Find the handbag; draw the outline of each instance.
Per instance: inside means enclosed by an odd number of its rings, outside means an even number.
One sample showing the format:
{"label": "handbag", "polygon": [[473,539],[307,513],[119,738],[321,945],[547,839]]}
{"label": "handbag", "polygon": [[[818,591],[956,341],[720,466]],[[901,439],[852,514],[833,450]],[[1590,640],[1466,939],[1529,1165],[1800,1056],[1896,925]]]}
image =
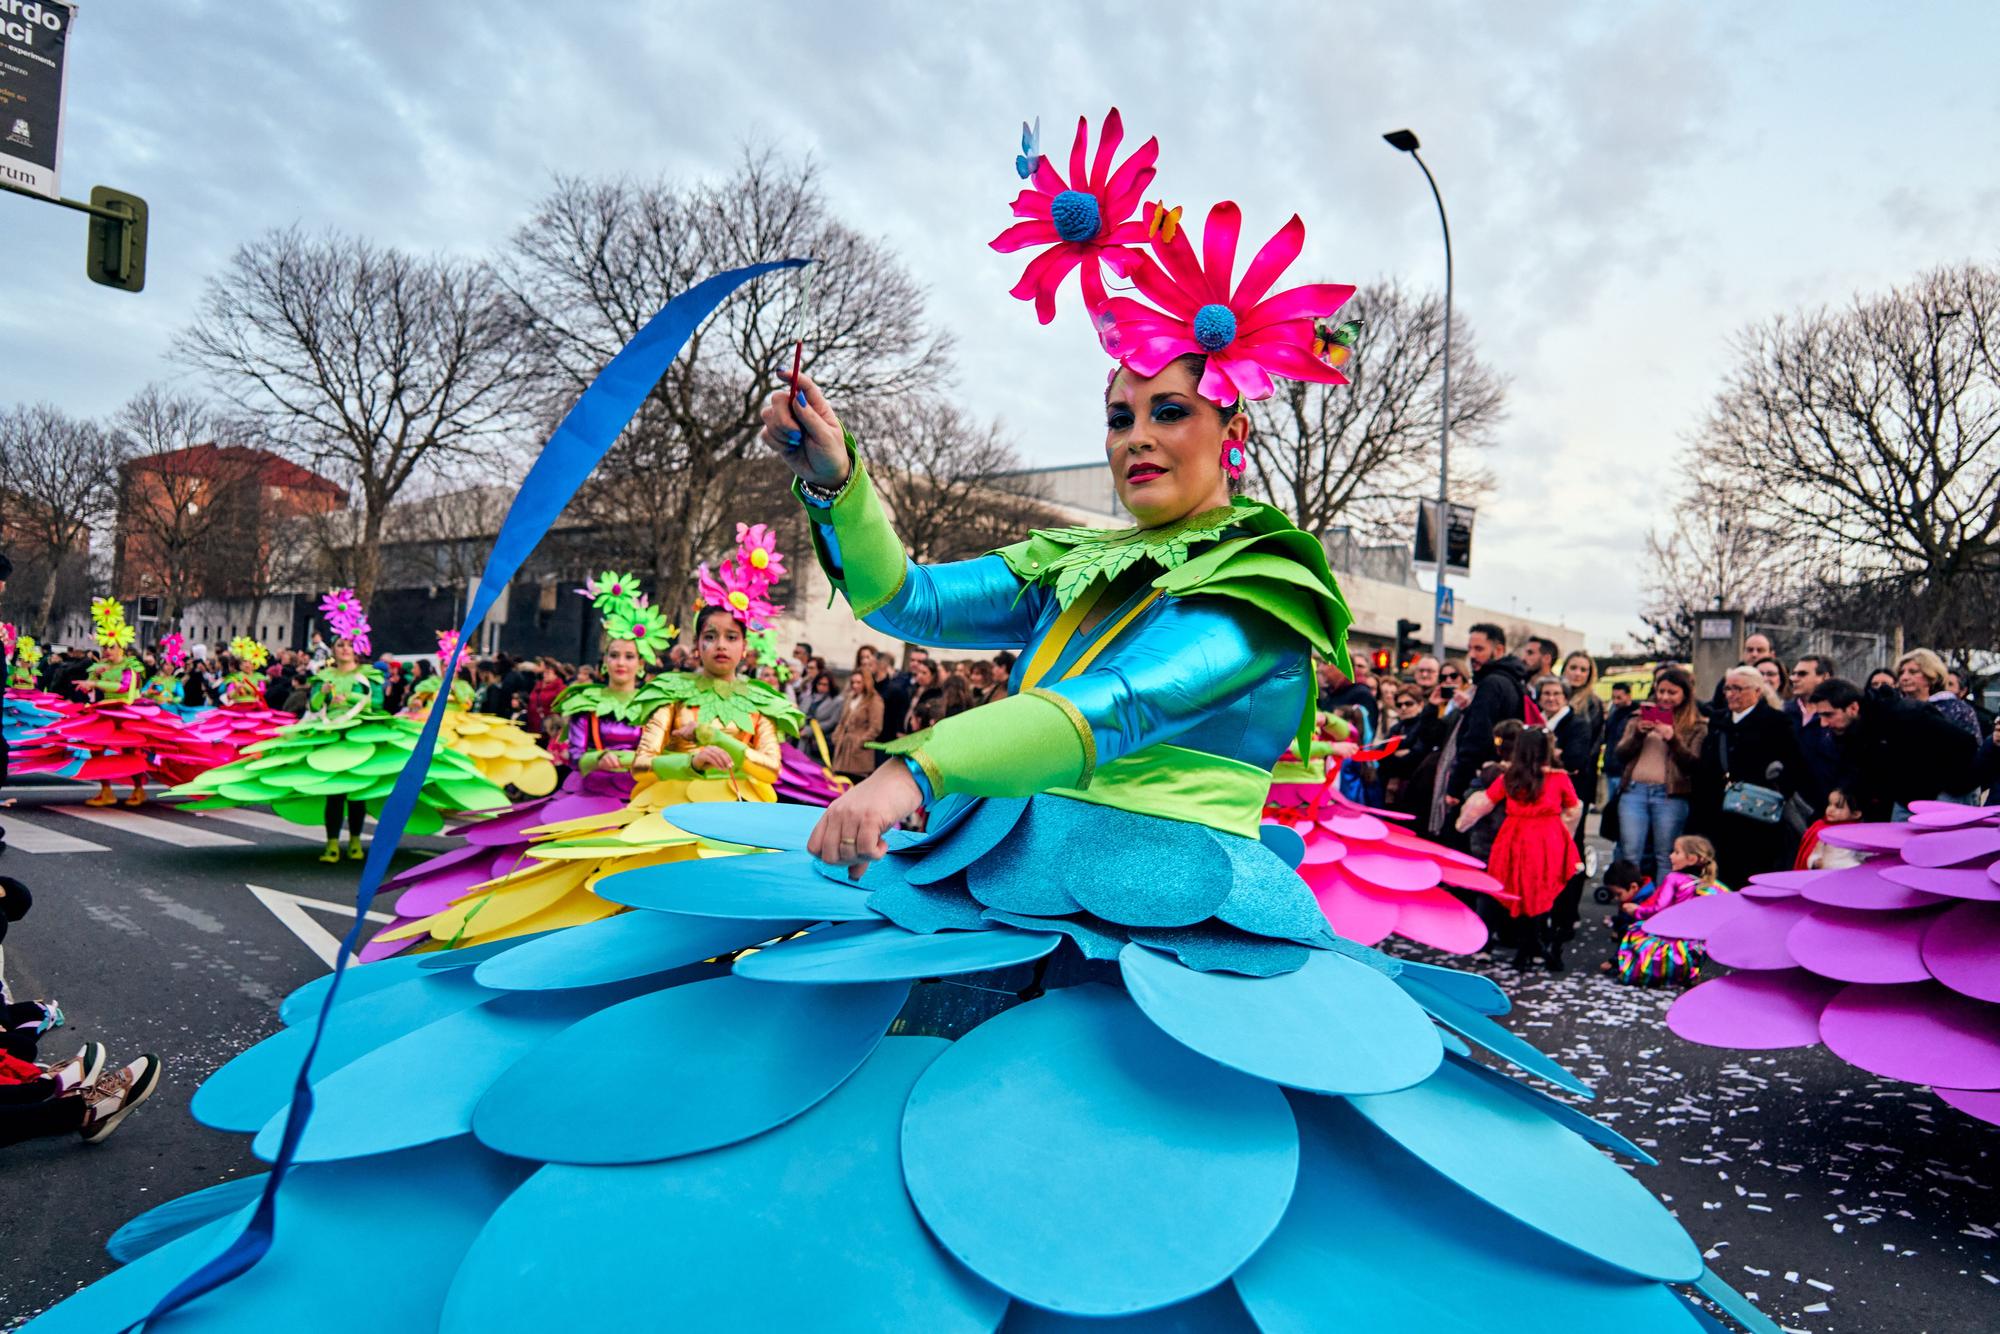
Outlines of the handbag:
{"label": "handbag", "polygon": [[[1722,812],[1767,825],[1775,825],[1785,817],[1786,797],[1776,789],[1737,781],[1727,781],[1721,805]],[[1726,781],[1730,772],[1728,738],[1725,734],[1720,740],[1720,753]]]}

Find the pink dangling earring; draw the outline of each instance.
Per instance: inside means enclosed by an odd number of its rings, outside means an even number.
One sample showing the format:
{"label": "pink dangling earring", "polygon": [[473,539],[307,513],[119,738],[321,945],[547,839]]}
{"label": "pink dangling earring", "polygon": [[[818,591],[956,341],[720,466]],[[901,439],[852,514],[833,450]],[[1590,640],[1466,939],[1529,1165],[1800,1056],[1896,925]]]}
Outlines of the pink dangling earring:
{"label": "pink dangling earring", "polygon": [[1225,475],[1232,481],[1240,480],[1247,468],[1247,459],[1242,446],[1239,442],[1231,441],[1225,443],[1220,459],[1221,468]]}

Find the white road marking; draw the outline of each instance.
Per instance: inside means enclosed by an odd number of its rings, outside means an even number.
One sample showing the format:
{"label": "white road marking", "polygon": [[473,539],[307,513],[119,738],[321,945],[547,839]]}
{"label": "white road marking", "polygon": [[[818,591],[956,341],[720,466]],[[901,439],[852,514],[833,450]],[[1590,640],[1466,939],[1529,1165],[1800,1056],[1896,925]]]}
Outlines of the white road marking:
{"label": "white road marking", "polygon": [[0,815],[0,827],[4,828],[7,848],[32,854],[98,853],[110,851],[108,847],[28,822],[15,812],[10,811]]}
{"label": "white road marking", "polygon": [[207,847],[248,846],[252,841],[220,833],[192,824],[169,820],[118,807],[65,806],[52,808],[66,815],[172,845],[183,847]]}
{"label": "white road marking", "polygon": [[[344,922],[351,922],[351,910],[343,905],[247,883],[247,888],[272,914],[330,969],[334,966],[342,937],[331,932],[310,914],[316,912],[339,918]],[[370,911],[364,915],[368,921],[387,923],[395,920],[388,914]]]}
{"label": "white road marking", "polygon": [[221,821],[266,832],[279,834],[317,844],[324,844],[323,831],[288,821],[270,812],[233,808],[190,812],[201,819]]}

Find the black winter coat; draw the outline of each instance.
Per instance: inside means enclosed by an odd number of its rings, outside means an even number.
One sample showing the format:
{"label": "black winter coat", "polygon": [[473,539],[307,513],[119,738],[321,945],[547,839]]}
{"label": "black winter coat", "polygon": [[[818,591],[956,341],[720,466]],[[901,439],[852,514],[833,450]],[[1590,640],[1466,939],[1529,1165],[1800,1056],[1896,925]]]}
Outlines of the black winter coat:
{"label": "black winter coat", "polygon": [[1495,758],[1492,732],[1504,720],[1522,721],[1528,672],[1518,658],[1508,654],[1485,664],[1474,673],[1474,696],[1460,717],[1456,738],[1456,747],[1447,789],[1450,796],[1462,797],[1472,784],[1481,766]]}

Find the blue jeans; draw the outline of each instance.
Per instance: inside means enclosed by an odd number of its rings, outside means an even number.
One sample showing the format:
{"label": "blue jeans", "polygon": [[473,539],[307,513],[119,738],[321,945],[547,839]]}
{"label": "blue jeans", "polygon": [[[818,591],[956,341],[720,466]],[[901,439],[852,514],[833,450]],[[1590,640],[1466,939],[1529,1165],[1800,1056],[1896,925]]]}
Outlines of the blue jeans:
{"label": "blue jeans", "polygon": [[1619,799],[1619,857],[1644,869],[1647,840],[1650,833],[1653,851],[1655,884],[1662,883],[1671,870],[1669,858],[1674,843],[1684,830],[1688,817],[1687,799],[1670,795],[1664,784],[1635,782],[1621,784]]}

